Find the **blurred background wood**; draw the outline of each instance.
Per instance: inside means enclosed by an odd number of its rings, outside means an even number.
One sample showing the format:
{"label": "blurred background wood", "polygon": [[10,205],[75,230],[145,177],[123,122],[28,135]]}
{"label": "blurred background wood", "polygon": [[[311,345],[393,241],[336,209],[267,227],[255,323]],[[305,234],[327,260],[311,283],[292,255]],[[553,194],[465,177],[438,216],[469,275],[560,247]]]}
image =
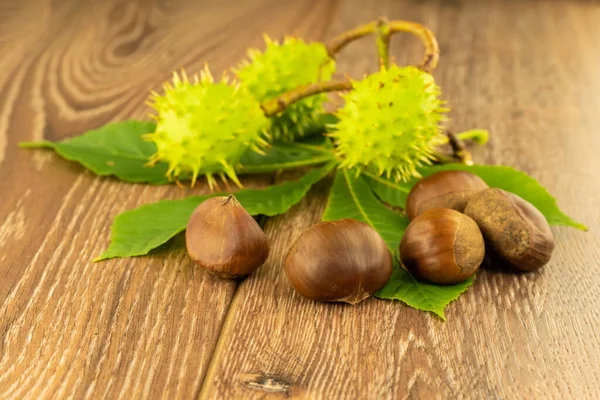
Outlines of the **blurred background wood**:
{"label": "blurred background wood", "polygon": [[[597,398],[600,393],[600,338],[597,333],[600,302],[600,210],[596,204],[600,194],[600,138],[596,133],[600,118],[600,9],[596,1],[449,0],[229,1],[92,1],[0,0],[0,321],[0,398],[275,398],[290,397],[341,398]],[[274,249],[266,265],[242,283],[218,280],[192,267],[179,240],[147,257],[90,263],[108,244],[111,219],[121,211],[164,198],[178,198],[207,191],[205,184],[191,190],[128,184],[92,175],[50,153],[18,150],[18,141],[65,138],[110,121],[145,117],[147,93],[181,66],[192,72],[208,62],[216,73],[241,60],[247,47],[261,47],[263,31],[276,38],[290,32],[320,41],[380,15],[423,22],[437,33],[443,55],[435,74],[452,109],[449,127],[455,131],[476,127],[489,128],[494,136],[487,147],[473,149],[476,162],[513,165],[533,175],[552,192],[564,210],[590,227],[590,233],[553,227],[558,245],[552,262],[541,272],[516,276],[491,268],[480,273],[475,286],[447,309],[448,323],[398,303],[371,299],[356,307],[311,303],[300,298],[288,286],[280,266],[288,246],[305,228],[318,220],[326,200],[326,181],[287,214],[269,220],[265,228]],[[374,42],[368,39],[349,45],[340,56],[338,70],[356,78],[377,68]],[[422,52],[419,43],[409,36],[393,37],[391,50],[399,63],[417,63]],[[245,179],[246,186],[263,187],[273,178],[266,176]]]}

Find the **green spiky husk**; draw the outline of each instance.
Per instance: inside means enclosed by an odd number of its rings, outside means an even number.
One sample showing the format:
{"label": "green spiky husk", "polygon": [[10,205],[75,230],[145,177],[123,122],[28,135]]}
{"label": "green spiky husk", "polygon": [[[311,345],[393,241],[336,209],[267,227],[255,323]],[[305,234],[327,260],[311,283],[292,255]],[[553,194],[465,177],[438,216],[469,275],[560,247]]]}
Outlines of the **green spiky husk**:
{"label": "green spiky husk", "polygon": [[378,175],[384,174],[397,180],[406,180],[419,175],[417,169],[425,164],[430,164],[434,157],[434,148],[442,139],[440,124],[445,118],[444,113],[448,111],[439,98],[440,90],[431,75],[414,67],[399,67],[395,65],[371,75],[362,80],[353,82],[353,90],[344,95],[345,105],[335,113],[339,120],[334,126],[330,135],[336,143],[336,155],[342,168],[355,168],[358,172],[365,170]]}
{"label": "green spiky husk", "polygon": [[[249,53],[249,61],[244,61],[235,71],[240,80],[260,102],[269,100],[300,86],[330,80],[335,70],[335,61],[330,57],[324,44],[320,43],[307,43],[300,39],[287,36],[281,44],[265,36],[266,48],[264,52],[252,49]],[[272,123],[270,133],[275,139],[290,140],[303,135],[308,126],[323,112],[323,105],[327,98],[326,94],[319,94],[301,100],[287,107],[283,112],[271,117]]]}
{"label": "green spiky husk", "polygon": [[178,178],[182,173],[191,176],[193,185],[198,175],[206,174],[211,188],[215,182],[213,175],[227,176],[239,185],[234,169],[245,152],[250,149],[260,152],[267,144],[263,137],[269,126],[269,121],[264,115],[258,101],[242,86],[237,83],[229,83],[225,76],[220,82],[215,82],[207,69],[198,77],[194,77],[190,82],[182,71],[182,77],[175,73],[172,84],[168,83],[164,84],[164,95],[153,93],[150,104],[156,112],[157,127],[154,133],[146,135],[146,139],[156,143],[157,151],[149,163],[161,161],[169,164],[168,177]]}

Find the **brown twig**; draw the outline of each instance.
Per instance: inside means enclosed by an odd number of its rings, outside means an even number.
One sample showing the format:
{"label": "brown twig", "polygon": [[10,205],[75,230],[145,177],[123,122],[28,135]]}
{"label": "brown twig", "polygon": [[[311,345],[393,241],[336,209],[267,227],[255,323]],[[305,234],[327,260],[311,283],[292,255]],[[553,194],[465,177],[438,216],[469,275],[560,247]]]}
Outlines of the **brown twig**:
{"label": "brown twig", "polygon": [[436,38],[432,31],[420,24],[414,22],[397,20],[389,22],[389,28],[392,33],[399,32],[406,32],[414,34],[420,38],[425,48],[425,54],[420,66],[420,68],[430,73],[437,66],[439,58],[439,46]]}
{"label": "brown twig", "polygon": [[343,33],[335,37],[328,42],[327,47],[329,54],[333,57],[344,47],[349,43],[360,38],[370,34],[378,34],[382,25],[389,29],[389,35],[399,32],[407,32],[419,37],[425,48],[425,55],[419,67],[429,73],[436,67],[439,59],[439,47],[436,39],[434,35],[429,29],[422,25],[414,22],[399,20],[390,21],[382,24],[383,19],[379,21],[375,21]]}
{"label": "brown twig", "polygon": [[366,24],[345,32],[337,36],[330,40],[327,44],[327,48],[329,53],[332,58],[344,47],[349,43],[360,38],[376,32],[377,26],[377,22],[371,22]]}
{"label": "brown twig", "polygon": [[296,88],[264,103],[261,106],[264,112],[267,117],[273,116],[284,110],[289,105],[304,98],[317,94],[334,91],[350,90],[352,88],[352,84],[350,80],[345,80],[341,81],[337,81],[321,82]]}
{"label": "brown twig", "polygon": [[460,161],[462,163],[468,165],[473,165],[472,157],[470,153],[466,148],[463,141],[459,139],[456,135],[448,131],[446,134],[448,138],[450,146],[452,147],[453,153]]}

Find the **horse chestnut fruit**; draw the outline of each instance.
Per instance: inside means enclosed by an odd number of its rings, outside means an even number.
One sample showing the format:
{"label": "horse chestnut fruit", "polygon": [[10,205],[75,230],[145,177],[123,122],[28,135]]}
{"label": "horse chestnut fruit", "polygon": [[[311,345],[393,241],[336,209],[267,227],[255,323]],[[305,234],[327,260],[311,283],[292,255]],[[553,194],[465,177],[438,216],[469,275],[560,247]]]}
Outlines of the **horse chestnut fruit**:
{"label": "horse chestnut fruit", "polygon": [[545,216],[531,204],[517,195],[495,188],[489,188],[473,196],[466,207],[465,214],[473,218],[481,230],[489,246],[499,255],[518,269],[525,271],[532,271],[540,268],[549,262],[554,246],[554,239]]}
{"label": "horse chestnut fruit", "polygon": [[479,176],[463,171],[441,171],[425,178],[416,183],[411,190],[408,196],[406,210],[410,220],[427,210],[434,208],[447,208],[462,212],[471,196],[480,191],[489,187]]}
{"label": "horse chestnut fruit", "polygon": [[477,271],[485,256],[485,247],[483,237],[476,223],[469,217],[457,211],[449,209],[435,208],[424,212],[415,218],[408,226],[400,243],[400,255],[402,263],[411,274],[434,283],[445,284],[455,284],[465,281]]}
{"label": "horse chestnut fruit", "polygon": [[343,219],[335,221],[322,222],[312,226],[302,234],[289,251],[284,264],[285,273],[292,287],[301,295],[312,300],[331,302],[345,302],[354,305],[367,298],[386,284],[392,273],[392,257],[386,244],[378,233],[368,224],[351,219]]}
{"label": "horse chestnut fruit", "polygon": [[236,278],[251,273],[263,264],[269,255],[269,247],[266,237],[260,227],[253,218],[241,205],[233,195],[209,198],[200,204],[193,212],[188,223],[186,233],[186,245],[189,256],[198,265],[209,272],[224,278]]}

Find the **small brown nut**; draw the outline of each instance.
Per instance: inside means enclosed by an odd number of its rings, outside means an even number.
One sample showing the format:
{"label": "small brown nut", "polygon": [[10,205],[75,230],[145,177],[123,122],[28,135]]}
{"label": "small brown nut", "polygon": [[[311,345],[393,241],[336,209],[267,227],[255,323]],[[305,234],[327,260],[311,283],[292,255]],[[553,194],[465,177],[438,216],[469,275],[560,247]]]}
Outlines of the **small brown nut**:
{"label": "small brown nut", "polygon": [[465,210],[465,214],[474,219],[480,228],[489,246],[500,256],[517,268],[524,271],[532,271],[540,268],[549,262],[554,246],[554,239],[545,216],[531,204],[517,195],[495,188],[489,188],[472,197]]}
{"label": "small brown nut", "polygon": [[419,181],[411,190],[408,196],[406,210],[410,220],[427,210],[434,208],[446,208],[458,211],[463,212],[470,197],[474,194],[489,187],[483,180],[476,175],[463,171],[441,171],[425,178]]}
{"label": "small brown nut", "polygon": [[267,239],[260,227],[252,217],[242,206],[233,195],[209,198],[201,203],[193,212],[188,223],[186,233],[186,245],[189,256],[198,265],[209,272],[224,278],[236,278],[251,273],[262,265],[268,256],[269,250]]}
{"label": "small brown nut", "polygon": [[469,217],[454,210],[438,208],[426,211],[414,219],[407,228],[400,244],[400,255],[402,263],[410,273],[420,278],[439,284],[456,284],[464,281],[476,273],[484,258],[485,254],[484,240],[480,231],[475,222]]}
{"label": "small brown nut", "polygon": [[314,225],[304,232],[291,248],[285,260],[284,269],[291,286],[302,296],[316,301],[335,302],[345,302],[354,305],[367,298],[386,284],[391,275],[393,266],[391,254],[386,244],[378,233],[368,224],[351,219],[323,222]]}

